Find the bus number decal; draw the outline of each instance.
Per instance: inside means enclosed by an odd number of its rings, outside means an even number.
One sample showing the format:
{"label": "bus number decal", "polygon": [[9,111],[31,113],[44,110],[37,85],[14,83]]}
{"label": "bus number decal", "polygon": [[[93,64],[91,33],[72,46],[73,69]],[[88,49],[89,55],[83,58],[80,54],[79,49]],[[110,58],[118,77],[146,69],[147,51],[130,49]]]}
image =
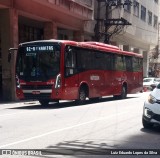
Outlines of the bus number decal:
{"label": "bus number decal", "polygon": [[90,76],[90,80],[96,80],[94,81],[100,80],[100,76]]}

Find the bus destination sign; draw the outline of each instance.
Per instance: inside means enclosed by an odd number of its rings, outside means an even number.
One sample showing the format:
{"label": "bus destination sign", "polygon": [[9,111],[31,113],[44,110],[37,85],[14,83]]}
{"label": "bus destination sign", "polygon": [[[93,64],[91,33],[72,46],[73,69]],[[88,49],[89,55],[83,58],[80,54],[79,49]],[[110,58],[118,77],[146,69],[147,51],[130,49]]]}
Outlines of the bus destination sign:
{"label": "bus destination sign", "polygon": [[54,46],[27,46],[26,48],[26,52],[30,52],[41,51],[53,51],[54,50]]}

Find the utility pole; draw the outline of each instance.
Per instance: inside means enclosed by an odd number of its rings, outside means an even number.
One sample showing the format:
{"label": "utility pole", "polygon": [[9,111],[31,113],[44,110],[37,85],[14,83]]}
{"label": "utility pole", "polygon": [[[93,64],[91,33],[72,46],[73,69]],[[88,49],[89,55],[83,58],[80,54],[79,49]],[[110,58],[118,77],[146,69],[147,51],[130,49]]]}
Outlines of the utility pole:
{"label": "utility pole", "polygon": [[[121,17],[121,18],[114,19],[110,19],[109,16],[109,12],[112,11],[112,7],[114,7],[119,8],[117,7],[122,6],[124,7],[126,5],[132,5],[132,4],[131,0],[97,0],[98,4],[96,5],[98,5],[97,10],[97,22],[95,26],[95,39],[96,41],[100,41],[101,37],[104,36],[104,43],[110,43],[110,38],[115,34],[120,31],[118,28],[118,26],[122,26],[131,25],[131,23],[130,23],[125,19]],[[101,5],[101,2],[105,3],[105,17],[102,19],[100,19],[100,14],[101,8],[100,10]],[[103,32],[100,29],[100,21],[102,25],[102,21],[103,22],[104,28],[105,28]],[[109,32],[109,28],[113,26],[116,26],[114,30],[111,32]]]}
{"label": "utility pole", "polygon": [[96,19],[97,23],[95,25],[95,30],[94,28],[95,36],[95,41],[100,41],[100,31],[99,33],[100,29],[100,2],[97,0],[98,4],[97,5],[97,18]]}
{"label": "utility pole", "polygon": [[[108,32],[109,26],[107,25],[105,25],[105,36],[104,43],[109,43],[109,36]],[[106,2],[106,6],[105,19],[106,21],[109,17],[109,5],[107,0]]]}

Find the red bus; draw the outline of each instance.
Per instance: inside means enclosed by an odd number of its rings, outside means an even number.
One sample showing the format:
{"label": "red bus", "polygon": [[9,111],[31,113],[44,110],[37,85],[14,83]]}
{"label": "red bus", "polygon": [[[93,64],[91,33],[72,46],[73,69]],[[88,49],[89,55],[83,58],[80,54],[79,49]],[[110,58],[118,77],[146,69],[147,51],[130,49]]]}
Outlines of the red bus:
{"label": "red bus", "polygon": [[[118,47],[101,43],[95,42],[79,42],[63,40],[43,40],[41,41],[35,41],[23,43],[19,45],[17,53],[16,66],[16,91],[17,97],[21,100],[34,99],[38,100],[43,105],[47,105],[51,101],[57,102],[60,100],[76,100],[80,104],[85,104],[86,98],[93,99],[97,99],[106,96],[113,95],[114,98],[125,99],[127,94],[142,91],[143,87],[143,61],[142,55],[131,52],[122,51]],[[14,48],[9,50],[15,50]]]}

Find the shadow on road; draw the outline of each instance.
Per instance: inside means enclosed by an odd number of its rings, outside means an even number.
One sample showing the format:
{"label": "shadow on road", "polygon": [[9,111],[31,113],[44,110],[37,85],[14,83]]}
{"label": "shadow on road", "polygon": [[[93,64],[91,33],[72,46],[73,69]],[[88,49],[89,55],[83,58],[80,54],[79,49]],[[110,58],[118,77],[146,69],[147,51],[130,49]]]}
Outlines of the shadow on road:
{"label": "shadow on road", "polygon": [[157,135],[160,135],[160,126],[154,125],[156,126],[152,126],[154,127],[150,129],[146,129],[142,128],[141,131],[145,133]]}
{"label": "shadow on road", "polygon": [[116,147],[108,145],[105,143],[99,143],[99,144],[93,141],[89,141],[85,142],[78,140],[74,140],[76,141],[65,141],[52,146],[52,145],[47,147],[46,149],[42,150],[43,154],[50,155],[73,155],[74,157],[78,157],[84,155],[88,157],[88,156],[99,155],[103,156],[106,155],[110,155],[110,150],[108,149],[114,148]]}
{"label": "shadow on road", "polygon": [[[105,139],[99,143],[95,140],[91,140],[85,141],[81,140],[65,141],[58,143],[55,145],[51,145],[42,150],[42,153],[46,155],[61,155],[65,156],[67,155],[71,155],[74,157],[80,157],[83,155],[88,158],[93,156],[98,158],[99,157],[105,157],[105,158],[109,157],[113,158],[114,157],[130,158],[131,157],[152,158],[153,156],[158,158],[160,156],[158,155],[154,155],[152,151],[160,153],[159,152],[159,140],[160,140],[159,136],[160,132],[160,128],[159,126],[155,126],[152,130],[147,130],[142,128],[139,133],[134,135],[130,136],[122,141],[118,139],[118,137],[111,140],[105,140]],[[136,152],[142,152],[146,151],[151,154],[146,155],[144,154],[137,155],[135,154],[122,155],[111,155],[111,151],[122,151],[126,152],[131,151],[135,153]]]}
{"label": "shadow on road", "polygon": [[[90,104],[102,103],[105,102],[113,101],[117,102],[115,101],[119,101],[121,100],[116,100],[112,97],[108,97],[106,98],[102,98],[97,101],[93,101],[87,100],[85,104],[83,105],[76,105],[78,104],[74,101],[69,101],[71,102],[67,101],[65,102],[55,103],[51,102],[51,103],[45,106],[43,106],[39,104],[35,104],[34,102],[26,103],[24,103],[28,105],[27,106],[23,106],[11,108],[7,108],[10,109],[23,109],[30,110],[34,110],[41,109],[39,110],[48,109],[57,109],[71,107],[84,106]],[[127,99],[132,99],[135,97],[127,97]]]}

